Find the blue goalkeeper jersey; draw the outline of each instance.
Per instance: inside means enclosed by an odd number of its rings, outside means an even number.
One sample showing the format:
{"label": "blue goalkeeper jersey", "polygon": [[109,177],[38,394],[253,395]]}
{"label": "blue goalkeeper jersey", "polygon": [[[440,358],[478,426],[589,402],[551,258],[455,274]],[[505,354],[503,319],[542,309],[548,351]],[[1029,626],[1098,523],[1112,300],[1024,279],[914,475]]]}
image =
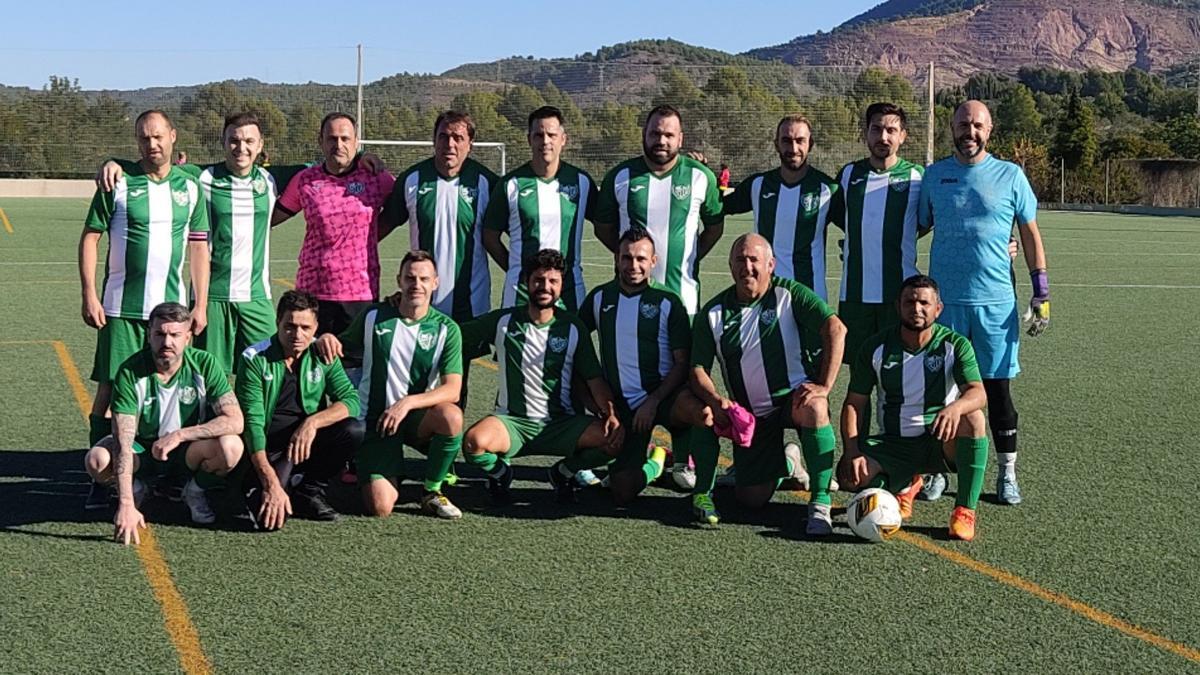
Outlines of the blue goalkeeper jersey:
{"label": "blue goalkeeper jersey", "polygon": [[1008,246],[1014,222],[1023,225],[1036,218],[1037,199],[1023,171],[1017,164],[997,159],[989,154],[982,162],[972,165],[963,164],[952,156],[933,163],[925,170],[918,210],[918,224],[921,229],[933,228],[929,273],[940,285],[942,301],[948,303],[974,305],[1012,302],[1015,297]]}

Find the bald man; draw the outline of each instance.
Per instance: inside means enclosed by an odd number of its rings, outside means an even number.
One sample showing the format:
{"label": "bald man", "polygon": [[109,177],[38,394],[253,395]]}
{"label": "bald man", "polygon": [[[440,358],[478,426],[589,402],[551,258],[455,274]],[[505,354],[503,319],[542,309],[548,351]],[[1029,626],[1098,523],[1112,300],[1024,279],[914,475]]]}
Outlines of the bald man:
{"label": "bald man", "polygon": [[[828,398],[842,360],[846,329],[830,307],[810,289],[800,283],[774,275],[777,264],[769,242],[759,234],[746,234],[734,241],[728,260],[734,284],[706,303],[694,321],[690,385],[694,394],[711,409],[714,426],[729,425],[727,410],[736,402],[756,417],[754,435],[748,448],[735,445],[736,497],[745,507],[758,508],[769,502],[782,479],[789,477],[798,469],[800,457],[794,445],[783,445],[784,428],[797,428],[813,494],[808,507],[807,534],[819,536],[832,533],[829,486],[832,476],[836,441],[830,422]],[[718,452],[713,426],[704,426],[692,434],[697,477],[692,510],[699,521],[714,525],[720,519],[711,498]],[[820,359],[810,379],[802,356],[813,349],[803,341],[812,340],[818,335],[821,342]],[[716,357],[731,398],[719,395],[710,374]]]}
{"label": "bald man", "polygon": [[[993,127],[990,111],[982,102],[971,99],[955,110],[952,126],[955,150],[952,156],[931,164],[926,171],[918,209],[918,225],[922,235],[934,230],[929,273],[939,284],[945,309],[937,321],[968,338],[973,345],[987,395],[989,424],[996,445],[999,468],[996,490],[999,503],[1013,505],[1022,502],[1015,471],[1017,445],[1017,415],[1010,391],[1010,381],[1019,373],[1018,352],[1020,326],[1015,289],[1015,275],[1008,249],[1014,221],[1018,229],[1032,285],[1029,335],[1039,335],[1049,321],[1049,295],[1045,253],[1036,221],[1037,198],[1020,166],[996,158],[985,150]],[[935,474],[916,478],[913,485],[924,484],[923,499],[937,499],[946,486],[945,476]]]}

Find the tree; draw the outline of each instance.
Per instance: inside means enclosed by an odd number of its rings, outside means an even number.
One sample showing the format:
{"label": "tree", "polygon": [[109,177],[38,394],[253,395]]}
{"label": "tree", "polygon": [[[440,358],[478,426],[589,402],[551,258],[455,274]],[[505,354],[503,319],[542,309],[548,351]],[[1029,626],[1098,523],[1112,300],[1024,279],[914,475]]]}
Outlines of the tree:
{"label": "tree", "polygon": [[1081,99],[1079,94],[1072,92],[1063,115],[1059,123],[1054,145],[1054,152],[1065,161],[1067,167],[1073,169],[1084,167],[1091,167],[1094,163],[1098,150],[1095,116],[1091,106]]}
{"label": "tree", "polygon": [[1015,84],[1004,91],[995,109],[995,127],[998,140],[1014,140],[1022,137],[1035,140],[1042,138],[1042,116],[1038,111],[1032,92],[1024,84]]}
{"label": "tree", "polygon": [[984,72],[980,72],[972,75],[967,81],[964,87],[964,92],[967,98],[988,101],[994,101],[1000,99],[1017,84],[1008,75]]}

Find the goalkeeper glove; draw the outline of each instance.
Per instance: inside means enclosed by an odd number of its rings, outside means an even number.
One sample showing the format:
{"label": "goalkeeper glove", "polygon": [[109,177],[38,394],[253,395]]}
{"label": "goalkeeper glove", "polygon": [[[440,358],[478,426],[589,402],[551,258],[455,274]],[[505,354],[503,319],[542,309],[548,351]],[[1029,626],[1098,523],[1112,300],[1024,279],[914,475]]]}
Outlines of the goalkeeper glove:
{"label": "goalkeeper glove", "polygon": [[1033,291],[1028,311],[1024,314],[1024,319],[1029,325],[1026,332],[1030,337],[1036,337],[1042,334],[1048,326],[1050,318],[1050,301],[1047,273],[1045,269],[1033,270],[1030,274]]}

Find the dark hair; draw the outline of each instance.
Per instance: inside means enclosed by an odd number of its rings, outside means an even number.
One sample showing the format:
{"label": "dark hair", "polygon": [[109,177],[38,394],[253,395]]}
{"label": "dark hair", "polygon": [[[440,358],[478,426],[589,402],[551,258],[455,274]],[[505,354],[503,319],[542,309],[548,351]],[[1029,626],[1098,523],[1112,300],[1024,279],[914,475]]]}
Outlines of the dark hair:
{"label": "dark hair", "polygon": [[863,130],[869,128],[872,119],[876,116],[895,116],[899,119],[901,129],[907,130],[907,116],[905,110],[899,106],[889,102],[877,102],[870,105],[865,110],[863,121]]}
{"label": "dark hair", "polygon": [[538,108],[528,115],[527,131],[531,132],[533,124],[537,121],[543,119],[557,119],[560,125],[565,125],[565,121],[562,112],[558,107],[546,105]]}
{"label": "dark hair", "polygon": [[225,117],[222,129],[222,134],[230,128],[237,128],[250,125],[257,126],[261,135],[262,127],[259,118],[254,112],[243,112],[230,115]]}
{"label": "dark hair", "polygon": [[167,124],[170,129],[175,129],[175,125],[169,116],[161,110],[157,109],[150,109],[139,114],[135,120],[135,129],[140,126],[145,119],[153,115],[161,116]]}
{"label": "dark hair", "polygon": [[435,141],[439,129],[444,125],[449,125],[461,123],[466,125],[469,139],[473,141],[475,137],[476,131],[475,123],[469,113],[461,111],[449,110],[441,113],[437,116],[434,126],[434,135]]}
{"label": "dark hair", "polygon": [[437,263],[433,256],[427,251],[419,249],[413,249],[406,253],[403,257],[400,264],[400,270],[404,269],[406,265],[417,262],[430,262],[434,267],[436,273],[437,270]]}
{"label": "dark hair", "polygon": [[276,320],[279,321],[286,312],[307,311],[311,311],[318,314],[319,302],[315,296],[305,291],[297,290],[288,290],[280,297],[276,312]]}
{"label": "dark hair", "polygon": [[631,227],[622,234],[619,239],[618,248],[622,244],[639,242],[637,241],[649,240],[653,248],[655,243],[649,231],[644,227],[636,225]]}
{"label": "dark hair", "polygon": [[643,132],[647,129],[651,120],[656,116],[663,117],[673,117],[678,118],[682,126],[682,116],[679,110],[673,106],[668,104],[662,104],[656,106],[650,110],[645,119],[643,126]]}
{"label": "dark hair", "polygon": [[917,274],[909,277],[904,280],[900,288],[901,295],[906,290],[910,288],[920,289],[921,288],[928,288],[933,290],[935,294],[940,296],[940,290],[936,280],[927,275],[921,274]]}
{"label": "dark hair", "polygon": [[323,136],[327,125],[333,121],[340,119],[348,120],[357,130],[357,123],[355,118],[348,113],[335,111],[325,115],[321,122],[319,130],[319,134]]}
{"label": "dark hair", "polygon": [[554,249],[543,249],[531,255],[524,260],[522,270],[522,279],[527,283],[535,271],[542,270],[556,270],[562,273],[565,269],[565,262],[562,253]]}
{"label": "dark hair", "polygon": [[810,148],[814,143],[815,135],[812,124],[808,118],[800,114],[790,114],[781,118],[777,124],[774,136],[778,139],[781,128],[788,124],[804,124],[809,131],[809,138]]}
{"label": "dark hair", "polygon": [[179,323],[186,322],[190,323],[192,317],[190,312],[184,305],[174,302],[164,302],[154,307],[149,316],[148,325],[152,327],[161,323]]}

